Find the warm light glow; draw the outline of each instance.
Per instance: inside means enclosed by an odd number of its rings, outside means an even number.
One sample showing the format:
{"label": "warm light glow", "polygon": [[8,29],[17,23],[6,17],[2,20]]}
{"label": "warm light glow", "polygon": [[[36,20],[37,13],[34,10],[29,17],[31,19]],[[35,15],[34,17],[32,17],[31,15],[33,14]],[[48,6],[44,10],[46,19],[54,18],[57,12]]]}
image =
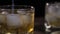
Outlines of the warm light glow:
{"label": "warm light glow", "polygon": [[47,7],[49,4],[50,3],[46,3]]}
{"label": "warm light glow", "polygon": [[32,5],[31,8],[34,8]]}
{"label": "warm light glow", "polygon": [[2,14],[9,14],[6,12],[2,12]]}
{"label": "warm light glow", "polygon": [[5,12],[2,12],[2,14],[5,14]]}
{"label": "warm light glow", "polygon": [[5,34],[12,34],[9,32],[7,33]]}
{"label": "warm light glow", "polygon": [[27,32],[32,32],[33,30],[33,28],[32,28]]}

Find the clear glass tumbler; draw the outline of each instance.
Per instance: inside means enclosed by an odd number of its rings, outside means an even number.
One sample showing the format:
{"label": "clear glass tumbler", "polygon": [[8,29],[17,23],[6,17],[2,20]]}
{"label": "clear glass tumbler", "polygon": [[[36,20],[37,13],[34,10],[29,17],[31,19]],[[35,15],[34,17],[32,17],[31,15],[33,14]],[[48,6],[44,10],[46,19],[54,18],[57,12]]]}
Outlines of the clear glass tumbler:
{"label": "clear glass tumbler", "polygon": [[51,32],[47,34],[60,34],[59,31],[60,33],[60,3],[58,2],[55,3],[46,3],[46,7],[45,10],[46,8],[45,17],[45,22],[46,20],[45,24],[46,30],[45,28],[46,32]]}
{"label": "clear glass tumbler", "polygon": [[15,6],[9,5],[2,5],[4,6],[0,6],[0,34],[33,34],[34,30],[34,14],[35,8],[33,6],[23,5],[13,5]]}

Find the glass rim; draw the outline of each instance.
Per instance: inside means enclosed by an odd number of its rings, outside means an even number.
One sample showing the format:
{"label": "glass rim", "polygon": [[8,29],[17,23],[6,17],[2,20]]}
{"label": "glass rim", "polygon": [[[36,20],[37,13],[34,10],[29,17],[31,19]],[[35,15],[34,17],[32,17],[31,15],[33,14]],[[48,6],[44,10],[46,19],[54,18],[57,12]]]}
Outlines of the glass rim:
{"label": "glass rim", "polygon": [[28,5],[4,5],[0,6],[0,8],[4,7],[2,8],[6,7],[4,8],[8,7],[12,7],[10,8],[14,7],[15,9],[15,7],[19,8],[23,8],[24,10],[24,8],[35,9],[34,6]]}
{"label": "glass rim", "polygon": [[60,2],[53,2],[55,3],[49,2],[51,3],[48,2],[44,4],[47,6],[54,5],[58,5],[59,4],[60,6]]}

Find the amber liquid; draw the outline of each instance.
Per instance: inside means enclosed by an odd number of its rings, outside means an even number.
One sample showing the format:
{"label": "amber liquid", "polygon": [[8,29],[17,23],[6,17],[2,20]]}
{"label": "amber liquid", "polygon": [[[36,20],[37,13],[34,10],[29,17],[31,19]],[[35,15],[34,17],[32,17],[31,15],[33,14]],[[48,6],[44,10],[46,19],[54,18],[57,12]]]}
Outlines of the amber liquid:
{"label": "amber liquid", "polygon": [[50,21],[50,25],[52,25],[54,27],[59,27],[60,29],[60,19],[57,18],[55,21]]}
{"label": "amber liquid", "polygon": [[32,13],[27,15],[23,14],[25,15],[17,14],[8,14],[6,15],[2,14],[4,15],[0,14],[0,33],[3,34],[33,34],[34,28],[34,13]]}
{"label": "amber liquid", "polygon": [[54,27],[59,28],[60,28],[60,17],[59,16],[55,16],[50,14],[51,15],[47,14],[46,13],[46,18],[45,16],[47,23],[48,21],[48,25],[49,23],[52,27],[56,28]]}

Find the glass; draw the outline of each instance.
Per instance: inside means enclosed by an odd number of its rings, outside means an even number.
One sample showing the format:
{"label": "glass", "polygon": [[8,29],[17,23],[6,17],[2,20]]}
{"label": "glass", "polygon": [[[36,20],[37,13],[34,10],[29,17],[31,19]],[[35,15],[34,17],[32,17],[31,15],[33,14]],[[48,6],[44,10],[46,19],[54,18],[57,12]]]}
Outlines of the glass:
{"label": "glass", "polygon": [[[45,16],[45,24],[46,30],[45,28],[46,32],[52,33],[50,32],[53,32],[60,31],[60,3],[56,3],[58,2],[54,3],[46,3],[45,11],[46,9]],[[56,33],[55,32],[55,34],[56,34]]]}
{"label": "glass", "polygon": [[9,5],[3,5],[5,6],[0,6],[0,34],[33,34],[34,30],[34,10],[35,10],[33,6],[21,5],[13,5],[15,6]]}

